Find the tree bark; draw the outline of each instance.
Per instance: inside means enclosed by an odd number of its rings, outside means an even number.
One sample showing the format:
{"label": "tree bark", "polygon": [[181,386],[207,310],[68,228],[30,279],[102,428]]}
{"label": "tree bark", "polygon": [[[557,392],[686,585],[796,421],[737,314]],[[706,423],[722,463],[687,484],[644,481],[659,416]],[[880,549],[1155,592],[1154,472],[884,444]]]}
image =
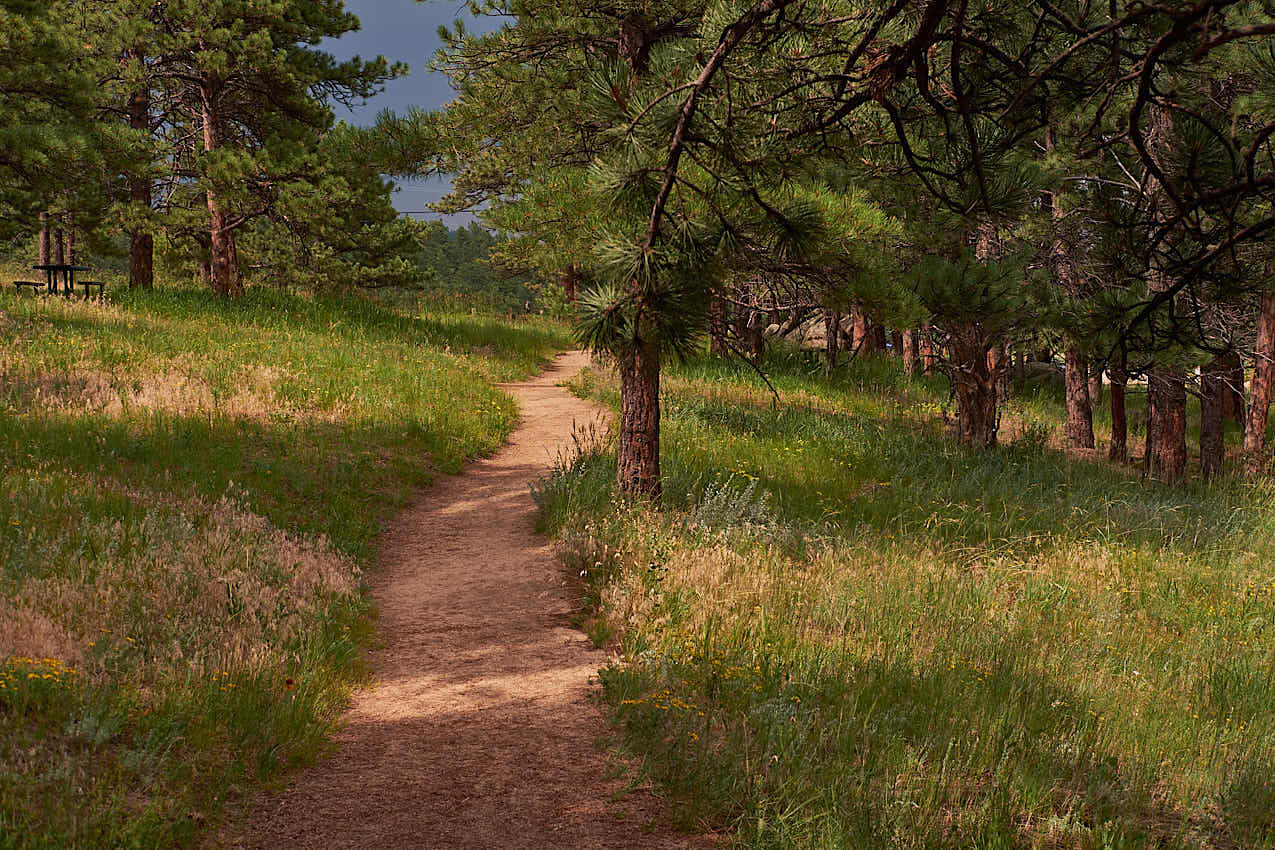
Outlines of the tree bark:
{"label": "tree bark", "polygon": [[[129,288],[152,289],[154,280],[153,237],[148,228],[135,228],[130,231],[129,262],[130,275]],[[150,102],[150,91],[140,88],[131,94],[128,102],[129,124],[131,128],[149,134],[151,129]],[[130,202],[137,207],[152,208],[152,185],[148,175],[135,173],[128,176]],[[140,50],[130,50],[129,58],[139,60],[143,58]]]}
{"label": "tree bark", "polygon": [[1103,370],[1101,365],[1095,365],[1091,364],[1088,382],[1088,392],[1092,411],[1102,406],[1103,400]]}
{"label": "tree bark", "polygon": [[578,264],[572,264],[565,267],[560,277],[564,296],[567,303],[573,307],[577,304],[578,294],[580,279],[580,272]]}
{"label": "tree bark", "polygon": [[920,336],[920,343],[921,357],[923,372],[927,374],[933,372],[938,363],[938,356],[933,337],[933,329],[928,327],[921,331]]}
{"label": "tree bark", "polygon": [[[242,296],[244,291],[239,269],[234,229],[214,181],[206,178],[205,183],[206,202],[210,217],[210,287],[214,294],[224,297],[235,298]],[[205,74],[201,85],[204,144],[205,152],[217,151],[223,144],[221,120],[218,110],[218,96],[221,84],[215,75]]]}
{"label": "tree bark", "polygon": [[918,370],[919,361],[918,342],[918,331],[914,329],[909,329],[902,332],[901,349],[905,373],[909,376],[914,376]]}
{"label": "tree bark", "polygon": [[1089,393],[1088,372],[1088,360],[1074,344],[1069,344],[1065,353],[1065,393],[1067,416],[1066,434],[1069,447],[1075,449],[1091,449],[1095,447],[1095,440],[1092,419],[1092,405]]}
{"label": "tree bark", "polygon": [[896,357],[901,357],[903,352],[903,332],[895,330],[890,333],[891,354]]}
{"label": "tree bark", "polygon": [[1245,372],[1242,360],[1237,350],[1231,349],[1219,356],[1223,371],[1222,377],[1223,407],[1223,418],[1234,420],[1242,430],[1245,425]]}
{"label": "tree bark", "polygon": [[66,263],[65,248],[65,238],[62,226],[61,215],[56,217],[57,225],[52,232],[52,260],[53,264],[60,265]]}
{"label": "tree bark", "polygon": [[621,417],[618,456],[617,482],[620,493],[627,498],[644,498],[655,499],[660,496],[660,360],[658,349],[652,344],[639,341],[632,349],[619,355],[619,370],[621,382]]}
{"label": "tree bark", "polygon": [[869,337],[871,341],[870,350],[877,352],[885,352],[887,345],[887,337],[886,328],[882,325],[873,322],[870,325]]}
{"label": "tree bark", "polygon": [[997,408],[997,391],[999,372],[993,369],[981,328],[972,323],[954,323],[951,330],[951,382],[957,404],[958,436],[963,443],[973,448],[982,449],[994,447],[997,442],[999,423]]}
{"label": "tree bark", "polygon": [[49,217],[47,212],[39,213],[40,229],[38,239],[38,264],[43,265],[50,264],[51,260]]}
{"label": "tree bark", "polygon": [[852,346],[854,355],[868,350],[870,345],[868,319],[865,312],[860,307],[853,307],[852,312]]}
{"label": "tree bark", "polygon": [[1128,462],[1128,434],[1126,401],[1127,375],[1121,363],[1113,362],[1109,369],[1111,404],[1112,436],[1108,454],[1109,460],[1119,463]]}
{"label": "tree bark", "polygon": [[836,367],[840,352],[841,318],[841,312],[825,310],[825,373],[831,375]]}
{"label": "tree bark", "polygon": [[1206,480],[1215,478],[1223,472],[1225,458],[1224,424],[1225,420],[1225,374],[1227,365],[1220,356],[1204,366],[1201,371],[1201,424],[1200,439],[1201,473]]}
{"label": "tree bark", "polygon": [[1175,367],[1158,367],[1152,370],[1148,378],[1148,419],[1147,468],[1149,476],[1169,485],[1177,484],[1185,474],[1187,457],[1186,440],[1186,391],[1183,370]]}
{"label": "tree bark", "polygon": [[1008,401],[1010,393],[1010,378],[1011,362],[1009,356],[1008,346],[1004,343],[1000,343],[992,347],[988,354],[989,360],[989,370],[996,375],[996,390],[998,402],[1003,403]]}
{"label": "tree bark", "polygon": [[729,334],[729,304],[726,298],[719,292],[715,291],[710,298],[709,314],[710,354],[716,357],[729,357],[729,352],[728,338]]}
{"label": "tree bark", "polygon": [[[1187,456],[1186,445],[1186,394],[1184,369],[1176,366],[1157,365],[1148,374],[1148,433],[1146,457],[1147,472],[1151,477],[1171,485],[1180,481],[1185,473]],[[1167,107],[1154,102],[1149,109],[1149,128],[1147,146],[1159,161],[1164,174],[1172,176],[1173,116]],[[1155,200],[1157,220],[1163,221],[1174,214],[1174,209],[1167,201],[1167,194],[1159,178],[1153,175],[1147,179],[1147,192]],[[1170,288],[1172,282],[1164,270],[1164,262],[1157,257],[1152,260],[1149,287],[1152,292],[1162,292]]]}
{"label": "tree bark", "polygon": [[1255,360],[1249,398],[1244,446],[1247,468],[1252,473],[1264,473],[1267,463],[1267,438],[1268,418],[1273,388],[1275,384],[1275,292],[1262,294],[1257,327],[1257,340]]}

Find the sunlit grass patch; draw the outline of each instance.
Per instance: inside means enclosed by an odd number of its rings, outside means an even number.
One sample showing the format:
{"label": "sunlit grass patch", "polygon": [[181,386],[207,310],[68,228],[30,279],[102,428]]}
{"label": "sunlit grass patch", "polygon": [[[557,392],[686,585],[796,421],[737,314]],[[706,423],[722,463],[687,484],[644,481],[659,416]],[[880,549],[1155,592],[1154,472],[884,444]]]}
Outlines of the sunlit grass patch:
{"label": "sunlit grass patch", "polygon": [[[779,379],[821,403],[772,408],[748,370],[711,361],[678,368],[666,387],[663,460],[669,488],[663,512],[613,503],[614,458],[595,450],[559,470],[540,493],[547,525],[560,531],[569,567],[587,581],[588,597],[625,659],[604,675],[607,697],[632,749],[671,791],[686,820],[729,824],[743,847],[1275,847],[1275,637],[1275,490],[1234,480],[1170,489],[1144,482],[1129,470],[1075,459],[1030,442],[976,455],[951,443],[931,407],[943,405],[929,381],[907,387],[893,363],[872,360],[837,385],[806,369],[771,363]],[[613,394],[613,378],[596,372],[577,388],[605,399]],[[1057,426],[1061,409],[1035,398],[1029,412]]]}

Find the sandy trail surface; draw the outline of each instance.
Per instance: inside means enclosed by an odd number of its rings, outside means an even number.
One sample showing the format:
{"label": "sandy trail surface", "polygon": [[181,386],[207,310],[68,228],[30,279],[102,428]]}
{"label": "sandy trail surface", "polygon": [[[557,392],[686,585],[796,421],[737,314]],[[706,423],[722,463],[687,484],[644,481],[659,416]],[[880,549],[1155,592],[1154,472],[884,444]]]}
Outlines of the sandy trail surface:
{"label": "sandy trail surface", "polygon": [[380,645],[371,655],[373,684],[355,696],[330,757],[299,773],[282,794],[262,800],[230,845],[266,848],[659,848],[712,846],[707,839],[679,834],[668,826],[658,800],[643,791],[626,794],[609,755],[595,743],[608,730],[596,700],[596,672],[608,659],[571,625],[572,592],[550,542],[536,533],[529,485],[547,470],[574,427],[595,420],[602,411],[558,386],[588,364],[587,355],[571,352],[534,380],[505,387],[521,404],[522,423],[504,449],[458,476],[438,481],[392,524],[385,538],[373,592],[379,612]]}

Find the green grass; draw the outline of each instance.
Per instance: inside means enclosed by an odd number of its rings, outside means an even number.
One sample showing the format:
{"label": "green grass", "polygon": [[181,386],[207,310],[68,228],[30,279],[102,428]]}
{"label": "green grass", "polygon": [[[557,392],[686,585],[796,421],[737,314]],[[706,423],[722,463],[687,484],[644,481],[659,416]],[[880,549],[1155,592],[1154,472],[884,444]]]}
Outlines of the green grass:
{"label": "green grass", "polygon": [[[777,407],[747,369],[708,359],[674,369],[666,383],[663,458],[668,488],[663,510],[633,509],[613,502],[614,455],[594,444],[556,472],[539,493],[545,526],[562,535],[570,568],[584,577],[596,635],[617,634],[623,661],[603,673],[606,697],[631,749],[669,792],[685,822],[731,827],[740,847],[1038,848],[1275,848],[1275,486],[1230,479],[1170,489],[1142,481],[1136,470],[1066,456],[1026,429],[1019,442],[979,455],[955,446],[944,433],[942,382],[907,380],[892,361],[868,358],[829,382],[806,354],[773,356],[767,366],[790,403]],[[1062,409],[1047,391],[1015,401],[1008,418],[1060,431]],[[577,391],[615,403],[615,379],[599,372],[582,381]]]}
{"label": "green grass", "polygon": [[181,288],[134,295],[116,288],[107,305],[23,297],[0,293],[0,475],[7,498],[0,502],[0,848],[153,847],[196,843],[227,805],[320,751],[353,683],[370,629],[363,582],[381,525],[439,472],[458,472],[465,460],[495,450],[516,421],[515,403],[492,384],[529,375],[569,341],[562,326],[536,321],[512,323],[471,313],[416,313],[355,298],[317,299],[258,290],[233,305]]}

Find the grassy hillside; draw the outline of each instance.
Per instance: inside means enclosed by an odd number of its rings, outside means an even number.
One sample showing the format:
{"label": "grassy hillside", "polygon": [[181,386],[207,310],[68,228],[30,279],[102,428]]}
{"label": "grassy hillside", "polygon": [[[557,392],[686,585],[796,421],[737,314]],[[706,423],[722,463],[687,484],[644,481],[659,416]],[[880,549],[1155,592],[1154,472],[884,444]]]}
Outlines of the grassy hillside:
{"label": "grassy hillside", "polygon": [[229,305],[195,291],[115,292],[109,305],[18,297],[7,286],[0,296],[0,475],[7,498],[0,500],[0,847],[170,846],[192,840],[228,799],[317,751],[356,676],[368,622],[362,588],[378,530],[417,487],[498,446],[516,419],[515,405],[492,384],[529,375],[568,340],[557,325],[434,312],[419,316],[352,298],[320,300],[260,291]]}
{"label": "grassy hillside", "polygon": [[[775,356],[768,365],[787,402],[778,408],[748,370],[709,359],[680,368],[666,384],[663,458],[669,482],[665,510],[626,510],[613,502],[614,457],[604,441],[583,440],[584,452],[561,467],[540,494],[545,523],[562,536],[571,569],[585,578],[595,640],[618,642],[625,662],[604,673],[605,694],[630,747],[670,791],[685,819],[732,826],[746,847],[1032,848],[1275,848],[1275,488],[1232,480],[1168,489],[1142,481],[1138,473],[1051,450],[1063,412],[1047,392],[1014,404],[1017,443],[980,455],[961,449],[942,432],[942,383],[906,380],[894,362],[868,359],[830,383],[813,360],[796,354]],[[614,403],[618,395],[613,377],[597,372],[577,390]]]}

